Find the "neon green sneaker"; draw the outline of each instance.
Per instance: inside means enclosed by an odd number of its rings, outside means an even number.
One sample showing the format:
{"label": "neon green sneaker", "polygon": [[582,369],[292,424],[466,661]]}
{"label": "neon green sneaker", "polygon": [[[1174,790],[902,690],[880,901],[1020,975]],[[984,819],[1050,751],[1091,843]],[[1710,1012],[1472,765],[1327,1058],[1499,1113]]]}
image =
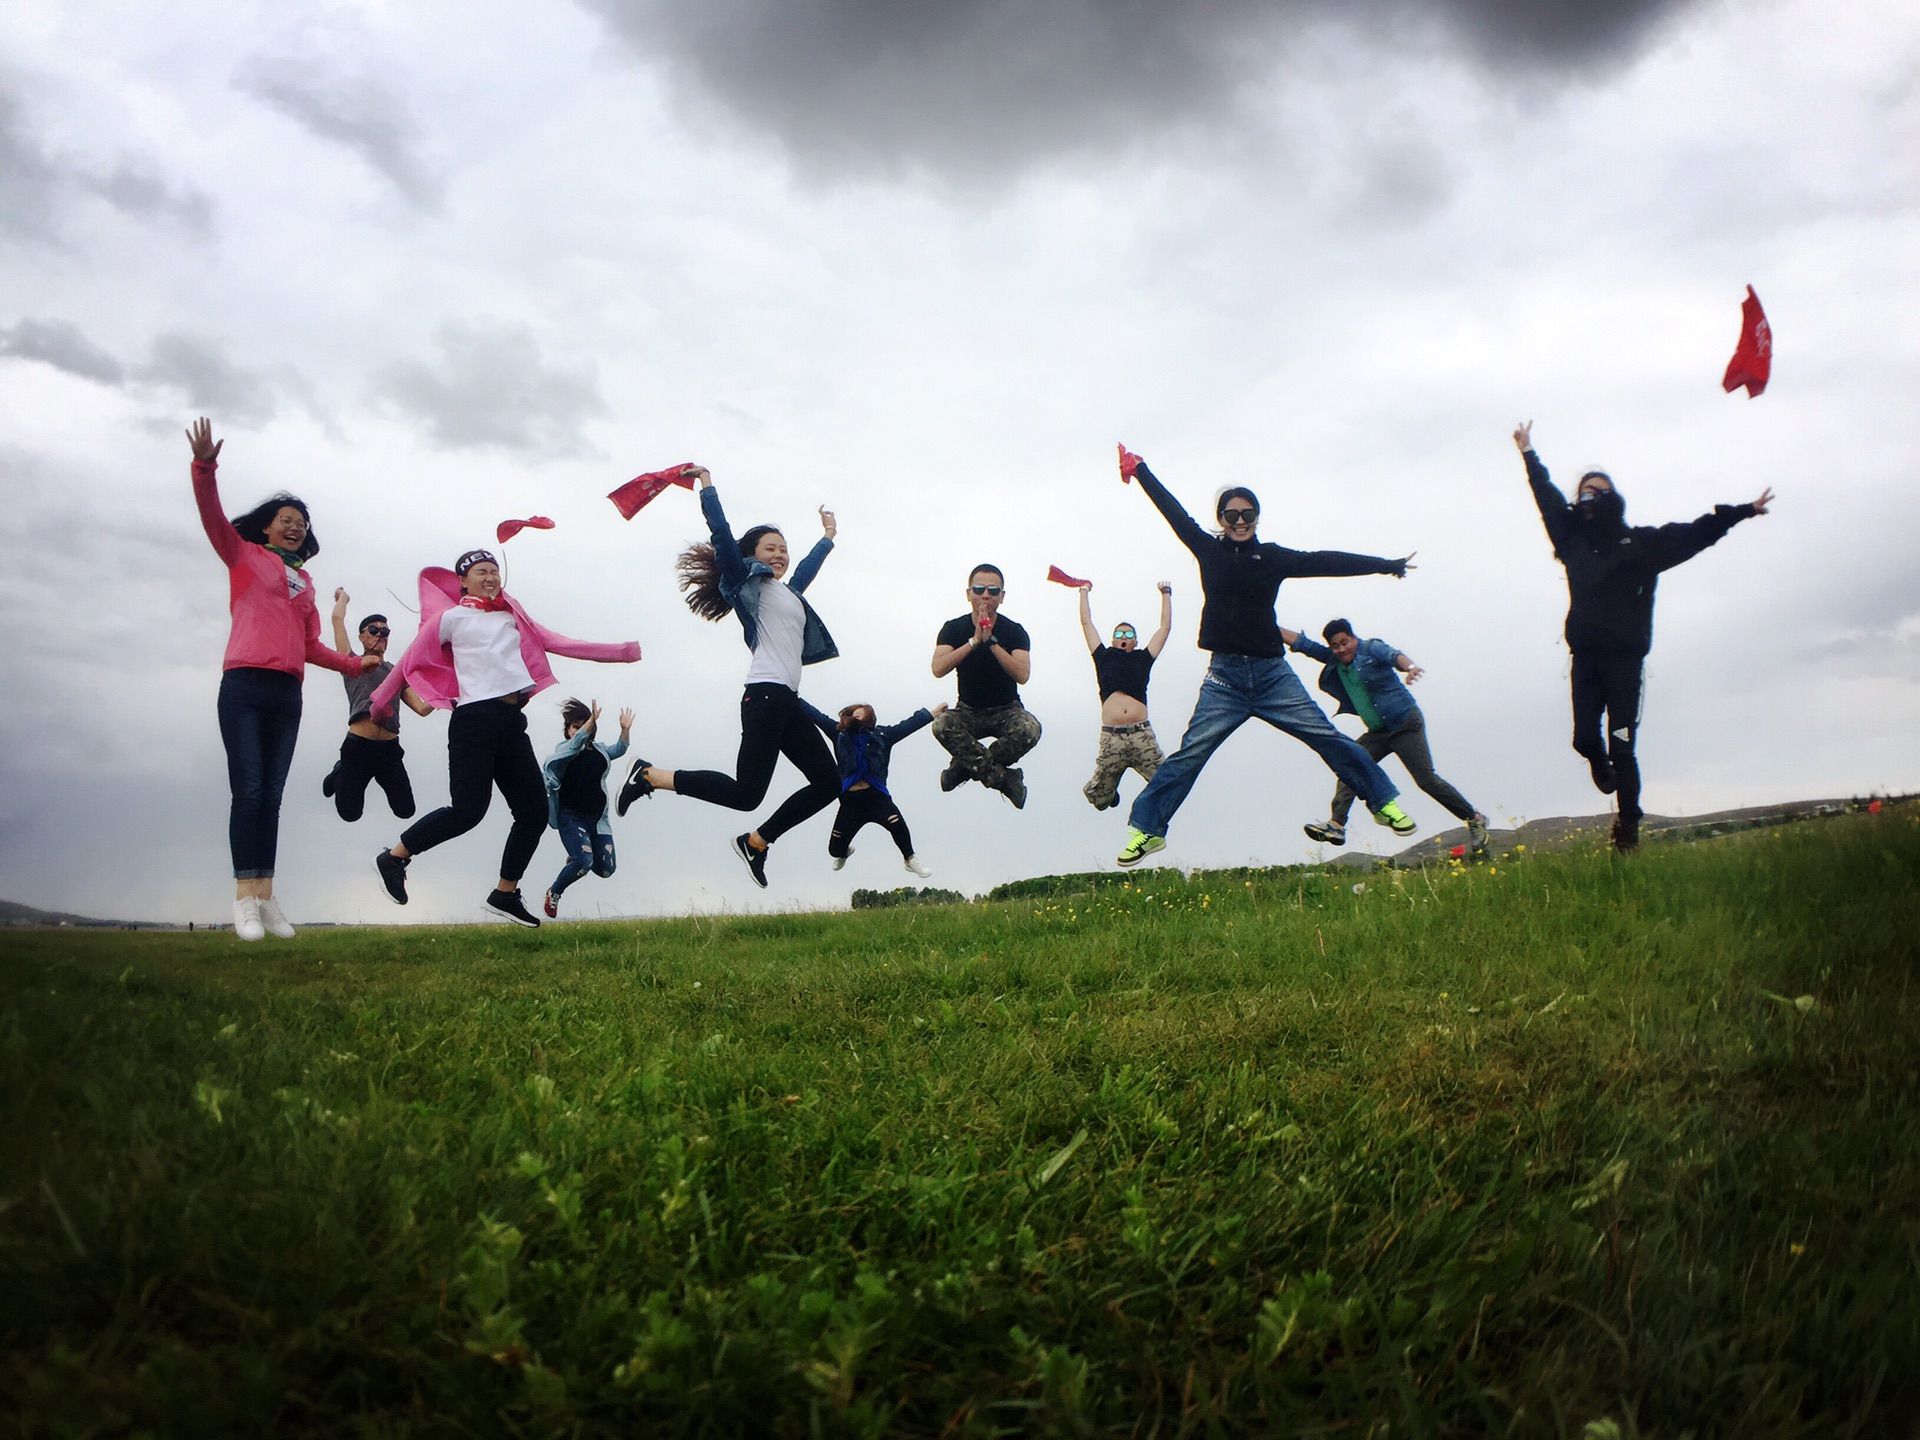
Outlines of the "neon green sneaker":
{"label": "neon green sneaker", "polygon": [[1373,812],[1376,822],[1391,829],[1397,835],[1411,835],[1417,828],[1416,822],[1403,811],[1396,801],[1389,801]]}
{"label": "neon green sneaker", "polygon": [[1124,867],[1137,864],[1149,855],[1164,849],[1166,844],[1164,837],[1150,835],[1134,827],[1129,830],[1127,842],[1117,857],[1117,863]]}

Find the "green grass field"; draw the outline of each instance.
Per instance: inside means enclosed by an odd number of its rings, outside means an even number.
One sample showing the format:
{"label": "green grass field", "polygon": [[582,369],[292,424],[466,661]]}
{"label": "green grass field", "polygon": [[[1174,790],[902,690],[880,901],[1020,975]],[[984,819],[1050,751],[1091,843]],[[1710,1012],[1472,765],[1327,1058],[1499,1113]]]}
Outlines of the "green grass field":
{"label": "green grass field", "polygon": [[1892,811],[1611,858],[1590,848],[1428,873],[1155,874],[1021,901],[792,917],[311,933],[292,946],[188,935],[9,934],[0,973],[2,1406],[25,1434],[1074,1434],[1911,1436],[1920,1417],[1920,1026],[1912,986],[1920,904],[1920,822]]}

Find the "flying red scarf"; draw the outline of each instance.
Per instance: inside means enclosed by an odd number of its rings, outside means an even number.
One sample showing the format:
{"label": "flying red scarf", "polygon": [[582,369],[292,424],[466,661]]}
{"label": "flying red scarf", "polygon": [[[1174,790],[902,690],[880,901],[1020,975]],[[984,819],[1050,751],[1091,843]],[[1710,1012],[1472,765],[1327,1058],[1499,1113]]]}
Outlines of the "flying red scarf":
{"label": "flying red scarf", "polygon": [[694,473],[699,467],[691,462],[640,475],[610,492],[608,496],[625,519],[631,520],[637,512],[670,486],[678,485],[691,489],[696,485]]}
{"label": "flying red scarf", "polygon": [[1142,460],[1141,456],[1129,451],[1122,443],[1117,445],[1120,474],[1124,484],[1132,481]]}
{"label": "flying red scarf", "polygon": [[1085,588],[1089,582],[1073,577],[1056,566],[1050,566],[1046,580],[1072,588]]}
{"label": "flying red scarf", "polygon": [[470,594],[463,594],[457,602],[459,606],[487,612],[505,612],[511,609],[503,593],[497,596],[489,598]]}
{"label": "flying red scarf", "polygon": [[550,518],[536,515],[525,519],[506,520],[499,523],[496,530],[497,543],[503,544],[523,529],[527,528],[550,530],[555,528],[555,522]]}
{"label": "flying red scarf", "polygon": [[1741,338],[1723,376],[1723,389],[1729,393],[1744,385],[1750,398],[1758,397],[1764,390],[1770,377],[1773,342],[1770,325],[1750,284],[1742,306],[1743,322]]}

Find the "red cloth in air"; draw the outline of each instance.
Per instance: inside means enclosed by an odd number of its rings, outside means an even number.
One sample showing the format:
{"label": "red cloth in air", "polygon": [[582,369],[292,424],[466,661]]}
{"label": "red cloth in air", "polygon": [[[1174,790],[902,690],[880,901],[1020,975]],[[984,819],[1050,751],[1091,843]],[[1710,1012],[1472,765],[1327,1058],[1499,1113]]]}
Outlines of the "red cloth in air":
{"label": "red cloth in air", "polygon": [[1056,566],[1050,566],[1046,580],[1072,588],[1081,588],[1090,583],[1073,577]]}
{"label": "red cloth in air", "polygon": [[1723,389],[1728,392],[1744,386],[1750,398],[1760,396],[1769,381],[1773,344],[1770,326],[1755,292],[1750,284],[1742,306],[1743,324],[1740,342],[1723,376]]}
{"label": "red cloth in air", "polygon": [[1141,456],[1127,450],[1124,444],[1117,444],[1120,473],[1124,484],[1131,482],[1142,460]]}
{"label": "red cloth in air", "polygon": [[542,516],[534,516],[524,519],[505,520],[499,523],[496,529],[497,543],[503,544],[526,527],[547,530],[555,529],[555,523],[552,519]]}
{"label": "red cloth in air", "polygon": [[675,484],[691,489],[695,486],[694,472],[698,467],[691,461],[673,467],[640,475],[609,493],[608,497],[628,520],[665,489]]}

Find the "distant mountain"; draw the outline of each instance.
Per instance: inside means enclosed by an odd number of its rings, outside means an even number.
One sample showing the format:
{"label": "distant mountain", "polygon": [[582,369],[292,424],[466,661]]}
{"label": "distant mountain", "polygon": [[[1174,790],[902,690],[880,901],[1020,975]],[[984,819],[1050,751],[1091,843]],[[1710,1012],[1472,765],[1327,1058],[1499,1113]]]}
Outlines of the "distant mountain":
{"label": "distant mountain", "polygon": [[111,920],[90,917],[64,912],[49,912],[15,902],[0,900],[0,927],[41,928],[77,927],[127,929],[175,929],[183,927],[155,922]]}

